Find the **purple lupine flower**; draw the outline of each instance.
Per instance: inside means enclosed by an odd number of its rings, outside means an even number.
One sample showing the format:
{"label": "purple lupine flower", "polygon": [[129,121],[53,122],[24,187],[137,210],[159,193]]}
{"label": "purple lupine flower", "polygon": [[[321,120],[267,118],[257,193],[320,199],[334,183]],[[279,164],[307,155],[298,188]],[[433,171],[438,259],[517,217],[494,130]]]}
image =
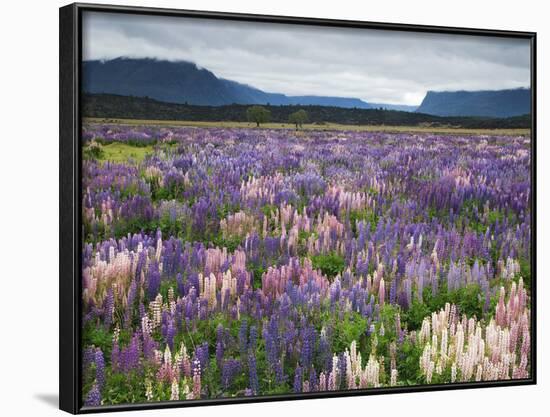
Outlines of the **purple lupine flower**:
{"label": "purple lupine flower", "polygon": [[328,338],[325,331],[321,331],[321,336],[319,342],[319,352],[318,354],[321,365],[321,370],[325,372],[329,372],[332,365],[332,352]]}
{"label": "purple lupine flower", "polygon": [[[144,357],[148,360],[153,360],[155,357],[155,351],[158,347],[158,343],[149,335],[143,334],[143,353]],[[131,368],[139,359],[139,337],[134,336],[128,349],[129,358],[128,362],[132,364]]]}
{"label": "purple lupine flower", "polygon": [[340,388],[343,389],[348,388],[346,385],[346,380],[345,376],[347,372],[347,363],[344,355],[343,353],[339,355],[338,356],[338,363],[339,375],[341,376],[340,381]]}
{"label": "purple lupine flower", "polygon": [[207,368],[209,360],[209,347],[207,342],[204,342],[204,343],[197,347],[195,353],[196,358],[200,364],[201,372],[205,372]]}
{"label": "purple lupine flower", "polygon": [[251,350],[255,350],[256,348],[258,336],[258,332],[256,326],[252,326],[250,327],[249,344],[249,349]]}
{"label": "purple lupine flower", "polygon": [[273,366],[275,375],[275,379],[278,384],[286,383],[287,379],[288,379],[286,374],[284,372],[283,366],[280,360],[278,360],[276,364]]}
{"label": "purple lupine flower", "polygon": [[302,392],[302,368],[298,365],[295,370],[294,380],[293,387],[293,391],[294,393],[298,393]]}
{"label": "purple lupine flower", "polygon": [[216,361],[219,367],[221,365],[224,355],[224,347],[223,343],[219,341],[219,342],[216,343]]}
{"label": "purple lupine flower", "polygon": [[225,330],[222,324],[217,325],[216,334],[216,361],[218,365],[219,368],[221,368],[224,355],[225,351],[225,345],[224,341],[225,337]]}
{"label": "purple lupine flower", "polygon": [[412,304],[412,293],[411,280],[408,278],[403,281],[406,304],[406,308],[410,308]]}
{"label": "purple lupine flower", "polygon": [[256,396],[259,392],[259,388],[257,371],[256,364],[256,358],[254,354],[255,353],[250,353],[248,357],[249,379],[250,388],[254,394]]}
{"label": "purple lupine flower", "polygon": [[318,384],[319,386],[317,374],[314,367],[312,366],[309,372],[309,385],[310,391],[317,391],[318,389]]}
{"label": "purple lupine flower", "polygon": [[87,369],[94,361],[95,363],[95,356],[96,348],[92,346],[93,347],[88,347],[84,349],[82,356],[82,365],[83,369]]}
{"label": "purple lupine flower", "polygon": [[[140,335],[136,332],[130,341],[129,345],[122,349],[120,355],[120,366],[124,372],[129,372],[138,368],[140,361],[140,356],[141,352],[140,347]],[[154,354],[154,350],[158,347],[156,342],[149,337],[144,338],[143,349],[144,355],[147,359],[151,359]]]}
{"label": "purple lupine flower", "polygon": [[390,287],[389,298],[390,304],[395,304],[396,300],[397,287],[397,283],[395,279],[391,281]]}
{"label": "purple lupine flower", "polygon": [[170,318],[167,325],[166,338],[166,342],[172,351],[174,348],[174,338],[176,334],[176,327],[173,319]]}
{"label": "purple lupine flower", "polygon": [[312,362],[314,353],[315,339],[316,332],[313,326],[306,326],[306,328],[302,330],[302,335],[301,358],[300,360],[302,365],[305,369],[309,368]]}
{"label": "purple lupine flower", "polygon": [[248,324],[246,319],[241,320],[241,324],[238,335],[239,345],[240,352],[242,357],[246,357],[248,346],[248,336],[247,338],[248,330]]}
{"label": "purple lupine flower", "polygon": [[98,384],[94,384],[88,394],[85,401],[85,406],[94,407],[100,406],[101,404],[101,399],[102,399],[100,391],[97,385]]}
{"label": "purple lupine flower", "polygon": [[239,360],[229,359],[223,362],[221,376],[222,374],[222,384],[226,390],[228,390],[234,379],[241,371],[241,364]]}
{"label": "purple lupine flower", "polygon": [[179,295],[183,297],[185,294],[185,286],[183,280],[182,274],[178,272],[176,276],[176,281]]}
{"label": "purple lupine flower", "polygon": [[96,368],[96,378],[97,386],[100,391],[102,390],[105,384],[105,364],[103,352],[98,348],[95,353],[95,357],[94,360]]}
{"label": "purple lupine flower", "polygon": [[115,302],[114,303],[114,298],[113,289],[109,288],[108,292],[107,290],[107,295],[104,302],[104,323],[106,328],[109,329],[111,326],[113,318]]}
{"label": "purple lupine flower", "polygon": [[159,270],[157,262],[152,262],[149,268],[147,278],[147,292],[149,300],[154,300],[158,293],[160,289],[161,280],[161,276]]}

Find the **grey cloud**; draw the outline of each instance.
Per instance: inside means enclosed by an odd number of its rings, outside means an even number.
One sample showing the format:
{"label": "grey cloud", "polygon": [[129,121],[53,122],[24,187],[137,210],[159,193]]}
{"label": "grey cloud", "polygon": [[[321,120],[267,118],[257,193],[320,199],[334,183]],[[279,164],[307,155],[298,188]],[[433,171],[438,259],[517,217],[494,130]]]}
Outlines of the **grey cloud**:
{"label": "grey cloud", "polygon": [[248,84],[266,91],[297,95],[326,95],[362,98],[367,101],[409,104],[419,104],[427,90],[496,89],[529,86],[530,74],[530,50],[528,41],[502,38],[319,27],[298,25],[268,24],[201,19],[100,13],[86,13],[84,17],[83,36],[83,59],[109,59],[121,56],[191,61],[214,72],[217,76]]}

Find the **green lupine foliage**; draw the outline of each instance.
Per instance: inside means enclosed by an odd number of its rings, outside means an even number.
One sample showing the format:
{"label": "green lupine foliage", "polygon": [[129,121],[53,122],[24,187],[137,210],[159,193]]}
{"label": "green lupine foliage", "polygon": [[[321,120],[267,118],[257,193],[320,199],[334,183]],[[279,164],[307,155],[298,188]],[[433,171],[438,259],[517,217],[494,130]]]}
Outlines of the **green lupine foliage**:
{"label": "green lupine foliage", "polygon": [[406,324],[409,330],[416,330],[420,329],[423,319],[431,314],[431,312],[438,311],[444,307],[446,303],[453,304],[457,306],[459,314],[464,314],[471,317],[483,318],[483,313],[485,301],[484,295],[479,285],[475,284],[470,284],[456,290],[448,291],[445,284],[440,288],[439,292],[434,296],[430,287],[424,288],[423,295],[423,300],[421,301],[414,297],[411,307],[407,310],[402,312],[402,322]]}
{"label": "green lupine foliage", "polygon": [[334,277],[342,272],[345,268],[345,259],[341,256],[335,253],[328,254],[322,254],[311,256],[312,264],[314,269],[319,269],[324,274],[330,277]]}
{"label": "green lupine foliage", "polygon": [[380,217],[375,211],[364,209],[366,210],[351,210],[349,214],[350,227],[355,237],[358,233],[357,229],[357,222],[362,221],[366,222],[369,226],[371,231],[376,230]]}

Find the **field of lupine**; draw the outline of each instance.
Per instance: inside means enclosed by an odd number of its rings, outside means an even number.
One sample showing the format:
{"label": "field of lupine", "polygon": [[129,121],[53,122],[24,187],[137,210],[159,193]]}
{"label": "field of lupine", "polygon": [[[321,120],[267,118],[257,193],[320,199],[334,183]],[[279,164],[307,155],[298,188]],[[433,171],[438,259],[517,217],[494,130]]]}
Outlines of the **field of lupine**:
{"label": "field of lupine", "polygon": [[[82,286],[83,402],[91,406],[112,404],[250,396],[526,378],[530,372],[530,203],[530,138],[507,136],[446,136],[337,131],[327,132],[282,130],[163,127],[86,124],[84,129]],[[111,159],[113,146],[117,146],[117,157]]]}

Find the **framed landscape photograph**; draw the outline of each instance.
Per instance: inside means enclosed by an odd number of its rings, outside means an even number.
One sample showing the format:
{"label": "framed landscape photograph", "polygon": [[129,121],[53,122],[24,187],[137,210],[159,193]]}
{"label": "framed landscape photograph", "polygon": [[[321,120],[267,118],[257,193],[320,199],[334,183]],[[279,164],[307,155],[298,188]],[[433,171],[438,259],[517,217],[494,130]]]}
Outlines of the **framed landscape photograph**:
{"label": "framed landscape photograph", "polygon": [[71,4],[60,9],[60,409],[73,413],[189,406],[527,384],[536,383],[535,168],[536,118],[536,33],[97,5]]}

